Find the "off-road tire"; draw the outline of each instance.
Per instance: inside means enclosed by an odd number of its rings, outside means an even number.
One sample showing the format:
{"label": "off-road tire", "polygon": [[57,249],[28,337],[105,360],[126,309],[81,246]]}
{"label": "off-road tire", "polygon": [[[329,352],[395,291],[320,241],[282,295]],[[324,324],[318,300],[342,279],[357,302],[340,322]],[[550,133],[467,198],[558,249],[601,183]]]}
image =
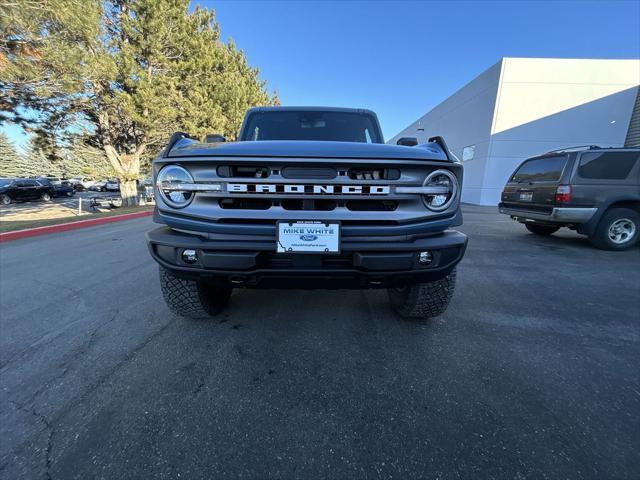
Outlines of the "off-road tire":
{"label": "off-road tire", "polygon": [[216,315],[227,305],[232,289],[221,287],[199,280],[188,280],[177,277],[164,268],[160,266],[159,275],[161,288],[165,301],[172,312],[180,316],[191,319],[206,319]]}
{"label": "off-road tire", "polygon": [[51,194],[45,192],[41,194],[40,199],[45,202],[47,202],[51,201],[52,197]]}
{"label": "off-road tire", "polygon": [[445,312],[453,295],[456,282],[456,272],[455,268],[450,274],[443,278],[434,282],[413,284],[402,288],[388,288],[388,295],[392,308],[401,316],[408,319],[426,319],[438,316]]}
{"label": "off-road tire", "polygon": [[9,195],[3,194],[1,195],[0,196],[0,204],[3,205],[8,205],[12,203],[12,201]]}
{"label": "off-road tire", "polygon": [[[626,208],[613,208],[604,213],[600,220],[593,235],[588,238],[594,246],[602,250],[619,251],[625,250],[637,244],[640,240],[640,213],[632,209]],[[635,232],[631,238],[623,243],[615,243],[609,237],[609,229],[615,222],[624,219],[631,221],[635,226]]]}
{"label": "off-road tire", "polygon": [[540,225],[532,223],[525,223],[525,226],[528,231],[534,234],[541,236],[548,236],[558,231],[560,227],[549,226],[545,225]]}

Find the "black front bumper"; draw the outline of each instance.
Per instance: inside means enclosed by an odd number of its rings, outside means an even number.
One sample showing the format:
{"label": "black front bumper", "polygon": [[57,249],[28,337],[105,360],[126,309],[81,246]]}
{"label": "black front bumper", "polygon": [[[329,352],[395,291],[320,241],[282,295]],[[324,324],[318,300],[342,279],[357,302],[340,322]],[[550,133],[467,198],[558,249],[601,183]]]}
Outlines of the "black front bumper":
{"label": "black front bumper", "polygon": [[[275,240],[217,240],[198,235],[179,232],[166,227],[161,227],[147,233],[147,241],[152,257],[162,266],[180,277],[193,279],[204,278],[234,287],[291,288],[370,288],[396,286],[412,283],[433,281],[448,275],[463,256],[467,245],[467,235],[451,230],[407,241],[368,242],[364,239],[342,242],[340,255],[278,254],[275,250]],[[191,265],[184,262],[181,257],[184,249],[192,249],[197,251],[197,262]],[[418,252],[431,251],[434,259],[428,266],[418,263]]]}

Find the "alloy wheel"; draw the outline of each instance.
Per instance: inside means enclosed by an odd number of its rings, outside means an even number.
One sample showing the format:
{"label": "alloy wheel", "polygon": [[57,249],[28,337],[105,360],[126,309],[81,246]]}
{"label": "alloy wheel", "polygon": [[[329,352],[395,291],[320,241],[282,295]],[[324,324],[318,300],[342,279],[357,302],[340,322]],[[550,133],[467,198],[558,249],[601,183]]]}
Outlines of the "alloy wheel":
{"label": "alloy wheel", "polygon": [[617,245],[624,244],[633,239],[636,233],[636,225],[631,219],[625,218],[621,218],[613,221],[608,230],[608,237],[611,242]]}

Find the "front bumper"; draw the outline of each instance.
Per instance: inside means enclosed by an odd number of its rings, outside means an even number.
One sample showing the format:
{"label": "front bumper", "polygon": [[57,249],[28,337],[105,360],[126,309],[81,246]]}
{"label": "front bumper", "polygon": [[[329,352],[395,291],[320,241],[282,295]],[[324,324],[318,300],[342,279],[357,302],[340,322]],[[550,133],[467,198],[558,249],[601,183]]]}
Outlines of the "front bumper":
{"label": "front bumper", "polygon": [[580,224],[587,223],[593,216],[596,212],[598,208],[580,207],[562,207],[552,208],[550,212],[531,211],[524,209],[510,207],[506,207],[500,204],[499,209],[500,213],[508,215],[520,221],[533,220],[550,223],[569,224]]}
{"label": "front bumper", "polygon": [[[463,257],[467,243],[467,235],[451,230],[407,241],[371,242],[361,238],[342,242],[340,255],[276,254],[275,241],[252,239],[218,240],[176,231],[168,227],[161,227],[147,233],[147,241],[152,257],[163,267],[181,277],[195,279],[205,277],[223,284],[239,287],[296,288],[366,288],[385,287],[437,280],[447,275]],[[192,249],[197,251],[197,263],[190,265],[182,261],[181,254],[184,249]],[[428,266],[418,263],[418,252],[431,251],[434,259]]]}

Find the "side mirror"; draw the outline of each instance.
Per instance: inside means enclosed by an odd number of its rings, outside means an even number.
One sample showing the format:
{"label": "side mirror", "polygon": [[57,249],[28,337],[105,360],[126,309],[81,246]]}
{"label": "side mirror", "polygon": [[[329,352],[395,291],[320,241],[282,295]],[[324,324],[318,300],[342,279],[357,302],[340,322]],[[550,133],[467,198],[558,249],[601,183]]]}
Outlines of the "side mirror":
{"label": "side mirror", "polygon": [[205,143],[219,143],[226,142],[226,138],[222,135],[218,134],[209,134],[211,135],[206,135],[205,139]]}
{"label": "side mirror", "polygon": [[397,141],[397,145],[408,146],[414,146],[418,145],[418,141],[416,137],[402,137]]}

